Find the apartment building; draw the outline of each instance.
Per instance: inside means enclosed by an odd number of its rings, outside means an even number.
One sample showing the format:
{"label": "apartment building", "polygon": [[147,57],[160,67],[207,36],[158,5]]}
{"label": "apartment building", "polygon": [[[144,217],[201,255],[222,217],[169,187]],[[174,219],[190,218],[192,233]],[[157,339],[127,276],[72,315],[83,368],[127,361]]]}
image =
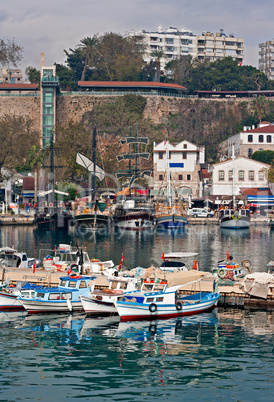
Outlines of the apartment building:
{"label": "apartment building", "polygon": [[259,70],[264,73],[266,74],[269,79],[274,79],[274,39],[270,41],[267,41],[264,43],[259,44],[260,51],[259,52]]}
{"label": "apartment building", "polygon": [[0,79],[0,83],[17,84],[23,83],[23,78],[22,73],[20,69],[16,69],[2,68],[1,71]]}
{"label": "apartment building", "polygon": [[131,31],[130,35],[143,35],[146,51],[144,59],[146,63],[148,63],[156,59],[155,52],[163,51],[163,55],[160,59],[161,70],[164,70],[166,63],[171,60],[177,59],[183,56],[191,55],[201,61],[207,59],[213,61],[230,56],[240,64],[243,64],[244,58],[244,41],[240,38],[235,38],[233,34],[226,35],[222,29],[218,33],[214,34],[210,32],[204,32],[200,35],[195,35],[191,30],[182,28],[182,29],[171,27],[165,29],[159,24],[156,31]]}

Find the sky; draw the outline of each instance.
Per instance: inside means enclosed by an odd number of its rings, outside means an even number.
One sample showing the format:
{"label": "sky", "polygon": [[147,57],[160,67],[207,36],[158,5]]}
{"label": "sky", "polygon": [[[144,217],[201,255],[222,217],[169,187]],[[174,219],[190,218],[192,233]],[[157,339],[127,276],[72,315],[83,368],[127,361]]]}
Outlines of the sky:
{"label": "sky", "polygon": [[222,28],[227,35],[232,33],[237,37],[244,39],[244,64],[253,66],[258,68],[259,50],[259,43],[274,39],[274,26],[273,22],[274,0],[138,0],[13,0],[5,1],[1,0],[0,5],[0,39],[6,40],[14,38],[16,43],[24,47],[23,58],[19,66],[24,74],[26,66],[32,66],[40,70],[40,63],[41,51],[45,56],[45,66],[51,66],[55,63],[65,63],[65,55],[64,50],[75,49],[83,38],[97,34],[102,35],[108,32],[114,32],[123,35],[132,30],[156,31],[159,24],[164,28],[172,27],[190,29],[195,34],[200,34],[204,31],[217,32]]}

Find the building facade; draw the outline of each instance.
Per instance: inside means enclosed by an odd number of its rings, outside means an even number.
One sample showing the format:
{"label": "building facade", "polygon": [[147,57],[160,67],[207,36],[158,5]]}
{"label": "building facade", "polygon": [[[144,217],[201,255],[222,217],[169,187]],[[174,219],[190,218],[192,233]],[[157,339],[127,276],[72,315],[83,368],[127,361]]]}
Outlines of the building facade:
{"label": "building facade", "polygon": [[211,195],[239,195],[241,192],[241,188],[263,188],[268,187],[267,175],[266,172],[270,165],[244,157],[236,157],[236,158],[213,164],[211,167],[212,168],[211,177],[212,184],[211,191]]}
{"label": "building facade", "polygon": [[274,79],[274,40],[270,40],[260,44],[259,45],[260,50],[259,51],[259,70],[264,73],[266,74],[269,79]]}
{"label": "building facade", "polygon": [[2,68],[1,71],[0,79],[0,83],[18,84],[22,84],[23,82],[23,78],[22,73],[20,69],[16,69]]}
{"label": "building facade", "polygon": [[163,71],[167,62],[181,58],[181,57],[190,55],[200,61],[204,61],[206,59],[213,61],[221,59],[230,56],[240,64],[242,64],[244,60],[244,41],[240,38],[235,38],[233,34],[226,35],[222,30],[215,34],[208,32],[204,32],[200,35],[195,35],[190,29],[179,29],[172,27],[164,29],[160,24],[155,31],[133,31],[129,34],[143,36],[146,51],[144,61],[147,63],[156,59],[154,52],[157,51],[162,51],[164,56],[160,58],[161,71]]}
{"label": "building facade", "polygon": [[255,126],[249,127],[244,127],[244,131],[243,131],[228,138],[228,158],[232,158],[233,146],[234,148],[234,153],[235,157],[241,156],[250,158],[255,151],[271,150],[274,151],[274,125],[268,122],[262,122],[255,129]]}
{"label": "building facade", "polygon": [[[182,194],[190,193],[194,197],[202,196],[202,183],[200,179],[201,164],[204,164],[205,155],[205,151],[204,147],[197,146],[185,140],[179,143],[175,144],[165,141],[158,144],[154,143],[153,150],[153,172],[154,190],[164,190],[168,184],[168,170],[170,175],[170,188],[180,193],[180,188]],[[190,191],[182,191],[187,189]]]}

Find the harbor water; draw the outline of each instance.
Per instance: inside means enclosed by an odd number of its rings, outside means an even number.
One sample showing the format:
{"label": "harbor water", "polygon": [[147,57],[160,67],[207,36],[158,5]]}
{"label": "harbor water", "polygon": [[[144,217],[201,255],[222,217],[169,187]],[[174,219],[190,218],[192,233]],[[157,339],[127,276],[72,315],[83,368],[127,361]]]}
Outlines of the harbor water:
{"label": "harbor water", "polygon": [[[142,401],[160,400],[239,401],[268,401],[273,398],[274,384],[274,337],[274,311],[246,309],[219,308],[210,313],[162,321],[121,323],[117,317],[94,319],[81,314],[28,316],[24,313],[0,313],[1,346],[0,351],[0,401],[30,400],[51,401],[55,400]],[[156,231],[115,233],[76,232],[68,234],[38,231],[32,227],[0,227],[0,246],[11,246],[38,258],[40,250],[52,249],[60,243],[71,243],[86,248],[91,258],[106,260],[111,259],[118,265],[122,254],[124,258],[123,263],[127,268],[157,266],[161,263],[162,252],[190,251],[198,253],[197,259],[201,270],[211,271],[220,259],[226,258],[227,249],[239,261],[250,259],[253,270],[267,272],[266,264],[274,258],[273,241],[274,231],[264,226],[252,227],[247,231],[223,231],[217,226],[188,226],[182,231],[173,233]],[[186,265],[192,266],[193,260],[186,261]]]}

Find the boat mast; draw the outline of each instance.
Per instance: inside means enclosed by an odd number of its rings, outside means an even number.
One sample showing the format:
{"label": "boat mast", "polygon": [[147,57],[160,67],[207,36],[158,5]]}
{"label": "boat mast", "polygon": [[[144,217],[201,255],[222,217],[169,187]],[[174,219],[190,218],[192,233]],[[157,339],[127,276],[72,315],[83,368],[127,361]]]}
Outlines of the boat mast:
{"label": "boat mast", "polygon": [[91,200],[93,203],[95,199],[96,187],[96,146],[97,148],[96,141],[96,137],[97,133],[96,124],[93,131],[92,154],[92,158],[93,166],[91,189]]}
{"label": "boat mast", "polygon": [[167,190],[168,204],[171,209],[171,194],[170,181],[170,177],[169,160],[169,156],[168,143],[166,140],[166,155],[167,171]]}
{"label": "boat mast", "polygon": [[232,145],[232,188],[233,204],[233,209],[235,209],[235,158],[234,149],[234,145]]}

